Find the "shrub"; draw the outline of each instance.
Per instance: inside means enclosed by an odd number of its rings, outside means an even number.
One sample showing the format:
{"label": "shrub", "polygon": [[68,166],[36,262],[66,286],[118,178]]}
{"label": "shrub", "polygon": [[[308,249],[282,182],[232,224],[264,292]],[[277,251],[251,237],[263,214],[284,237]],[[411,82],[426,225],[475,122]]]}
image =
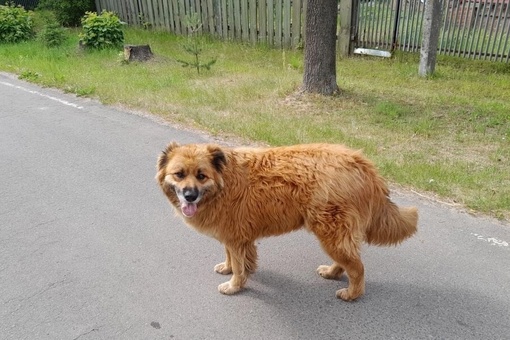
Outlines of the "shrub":
{"label": "shrub", "polygon": [[118,47],[124,42],[124,37],[122,29],[122,23],[118,17],[112,12],[104,11],[99,15],[93,12],[87,12],[82,21],[83,33],[80,34],[81,43],[85,46],[101,49],[105,48]]}
{"label": "shrub", "polygon": [[25,10],[23,7],[14,5],[12,2],[8,2],[5,6],[0,5],[0,43],[2,42],[13,43],[27,40],[33,37],[33,22],[31,13]]}
{"label": "shrub", "polygon": [[81,22],[81,18],[89,11],[95,11],[95,0],[41,0],[36,8],[40,9],[44,9],[53,11],[59,23],[64,26],[79,26]]}
{"label": "shrub", "polygon": [[67,35],[65,30],[60,24],[56,23],[47,23],[43,28],[39,34],[39,39],[48,47],[56,47],[62,45],[67,39]]}

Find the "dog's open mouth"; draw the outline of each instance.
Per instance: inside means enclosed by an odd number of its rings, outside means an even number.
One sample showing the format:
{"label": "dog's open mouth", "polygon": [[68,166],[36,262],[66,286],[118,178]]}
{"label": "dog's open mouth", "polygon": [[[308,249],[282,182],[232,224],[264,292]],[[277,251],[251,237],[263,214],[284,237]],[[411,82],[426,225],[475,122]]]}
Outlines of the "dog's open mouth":
{"label": "dog's open mouth", "polygon": [[181,203],[181,212],[187,217],[191,217],[196,213],[197,209],[197,204],[195,203],[191,203],[185,202],[187,203]]}

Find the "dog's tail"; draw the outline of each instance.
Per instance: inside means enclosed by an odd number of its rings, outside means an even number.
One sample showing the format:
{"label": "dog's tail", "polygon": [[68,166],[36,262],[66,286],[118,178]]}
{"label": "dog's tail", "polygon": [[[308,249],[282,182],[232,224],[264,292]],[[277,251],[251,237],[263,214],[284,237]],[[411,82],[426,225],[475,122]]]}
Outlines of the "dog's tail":
{"label": "dog's tail", "polygon": [[383,205],[372,221],[366,232],[366,242],[373,245],[385,246],[386,245],[397,245],[417,232],[418,214],[417,207],[399,207],[388,199],[387,203]]}

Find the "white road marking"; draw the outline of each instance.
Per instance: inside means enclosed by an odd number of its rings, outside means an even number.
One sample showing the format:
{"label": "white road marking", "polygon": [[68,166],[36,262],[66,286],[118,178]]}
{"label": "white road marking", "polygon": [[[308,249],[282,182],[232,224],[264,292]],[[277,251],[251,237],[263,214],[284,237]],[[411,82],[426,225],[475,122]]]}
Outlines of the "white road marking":
{"label": "white road marking", "polygon": [[494,237],[487,237],[474,233],[472,233],[470,234],[474,236],[479,240],[487,242],[493,246],[506,247],[510,246],[509,245],[509,243],[505,241],[498,239]]}
{"label": "white road marking", "polygon": [[73,107],[77,109],[84,109],[84,107],[74,103],[48,95],[44,94],[43,93],[20,86],[15,85],[7,82],[0,81],[0,85],[1,84],[18,89],[23,91],[41,96],[58,102],[65,105]]}

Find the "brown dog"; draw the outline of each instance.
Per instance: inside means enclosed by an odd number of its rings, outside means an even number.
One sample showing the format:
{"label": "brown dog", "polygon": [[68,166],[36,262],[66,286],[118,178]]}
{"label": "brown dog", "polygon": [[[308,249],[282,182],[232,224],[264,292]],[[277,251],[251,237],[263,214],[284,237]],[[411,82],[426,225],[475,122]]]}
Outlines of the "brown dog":
{"label": "brown dog", "polygon": [[226,148],[215,145],[201,144],[181,145],[172,142],[158,158],[156,180],[171,203],[186,222],[200,232],[215,238],[225,245],[226,261],[217,265],[213,269],[220,274],[233,274],[231,279],[218,287],[222,294],[233,294],[242,289],[247,280],[248,274],[256,269],[257,254],[254,242],[258,238],[286,233],[304,227],[316,235],[324,249],[334,261],[331,266],[319,266],[317,272],[323,277],[329,279],[339,278],[345,270],[349,280],[349,287],[336,291],[336,296],[347,301],[355,299],[364,293],[364,269],[360,256],[360,246],[363,241],[377,245],[395,245],[416,233],[418,216],[416,208],[399,208],[389,198],[388,188],[372,163],[362,156],[360,152],[350,150],[341,145],[315,144],[261,149],[255,148]]}

